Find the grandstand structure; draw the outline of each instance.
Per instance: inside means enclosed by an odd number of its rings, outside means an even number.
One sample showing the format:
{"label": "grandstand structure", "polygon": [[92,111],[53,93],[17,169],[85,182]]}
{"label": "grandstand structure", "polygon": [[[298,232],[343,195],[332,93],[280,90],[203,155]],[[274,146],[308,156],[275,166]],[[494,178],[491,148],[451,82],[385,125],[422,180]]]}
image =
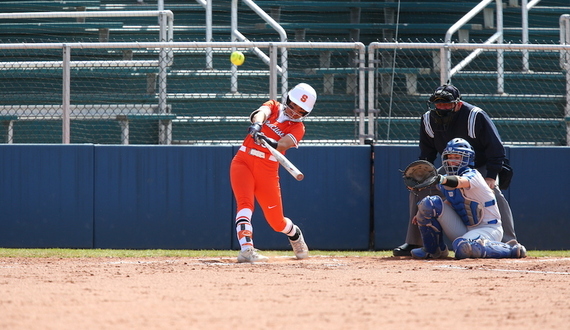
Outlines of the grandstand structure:
{"label": "grandstand structure", "polygon": [[[505,142],[516,145],[567,145],[570,116],[570,96],[567,49],[550,47],[570,44],[570,31],[565,32],[562,16],[570,13],[568,0],[438,1],[376,1],[226,0],[198,1],[188,0],[140,1],[96,0],[74,1],[47,0],[43,1],[0,1],[1,48],[0,57],[0,119],[3,123],[2,141],[8,143],[195,144],[238,144],[243,139],[248,114],[269,98],[282,98],[287,89],[300,82],[307,82],[315,87],[319,95],[314,113],[306,119],[307,133],[304,143],[349,145],[363,143],[367,137],[384,144],[416,144],[419,119],[425,109],[425,102],[433,89],[447,80],[459,87],[466,101],[480,106],[495,119]],[[240,48],[246,55],[246,62],[240,68],[229,64],[229,52]],[[157,43],[204,43],[200,46],[167,48]],[[513,44],[519,47],[492,49],[492,44]],[[285,42],[298,46],[271,48],[267,43],[278,45]],[[361,46],[368,48],[367,57],[362,57]],[[468,45],[479,44],[484,48],[469,49]],[[229,47],[221,43],[241,43],[247,47],[236,44]],[[450,44],[467,46],[449,49]]]}

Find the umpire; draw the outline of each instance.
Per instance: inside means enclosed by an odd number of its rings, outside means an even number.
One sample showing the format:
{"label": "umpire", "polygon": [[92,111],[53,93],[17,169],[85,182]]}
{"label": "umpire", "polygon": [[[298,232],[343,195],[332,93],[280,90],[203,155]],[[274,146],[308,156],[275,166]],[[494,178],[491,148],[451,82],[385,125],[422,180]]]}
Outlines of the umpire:
{"label": "umpire", "polygon": [[[516,239],[512,214],[510,206],[497,185],[496,179],[504,164],[509,162],[505,156],[505,151],[497,129],[487,113],[480,108],[462,101],[460,92],[454,85],[444,85],[438,87],[431,96],[428,102],[428,110],[422,116],[419,141],[420,153],[419,158],[433,163],[438,155],[442,153],[447,143],[454,138],[463,138],[471,144],[475,151],[475,167],[484,177],[486,182],[494,192],[500,213],[504,232],[502,241],[506,242],[512,239]],[[417,193],[410,192],[409,199],[410,218],[405,243],[397,247],[393,251],[394,256],[410,256],[411,250],[422,246],[422,239],[417,226],[412,224],[411,220],[417,212],[417,203],[428,195],[442,195],[435,186]]]}

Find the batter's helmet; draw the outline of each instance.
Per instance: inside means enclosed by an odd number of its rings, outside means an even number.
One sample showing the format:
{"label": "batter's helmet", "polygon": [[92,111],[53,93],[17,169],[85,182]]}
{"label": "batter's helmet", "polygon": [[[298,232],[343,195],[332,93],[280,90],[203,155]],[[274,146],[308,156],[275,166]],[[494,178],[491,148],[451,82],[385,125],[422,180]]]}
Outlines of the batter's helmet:
{"label": "batter's helmet", "polygon": [[313,108],[317,98],[317,94],[315,90],[309,85],[305,83],[300,83],[288,92],[287,103],[292,102],[296,104],[309,113],[311,112]]}

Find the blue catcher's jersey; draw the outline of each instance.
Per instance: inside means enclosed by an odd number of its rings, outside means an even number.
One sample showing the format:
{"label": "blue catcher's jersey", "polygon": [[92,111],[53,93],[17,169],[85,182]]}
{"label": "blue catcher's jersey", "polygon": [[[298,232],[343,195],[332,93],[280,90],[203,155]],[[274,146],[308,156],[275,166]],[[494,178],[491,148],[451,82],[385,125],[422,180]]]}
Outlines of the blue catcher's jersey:
{"label": "blue catcher's jersey", "polygon": [[443,193],[445,198],[451,205],[456,212],[460,217],[466,226],[475,226],[483,222],[492,224],[495,223],[500,224],[500,215],[493,191],[489,187],[480,173],[474,169],[469,168],[460,174],[460,176],[469,180],[470,184],[470,188],[451,188],[440,184],[439,187]]}

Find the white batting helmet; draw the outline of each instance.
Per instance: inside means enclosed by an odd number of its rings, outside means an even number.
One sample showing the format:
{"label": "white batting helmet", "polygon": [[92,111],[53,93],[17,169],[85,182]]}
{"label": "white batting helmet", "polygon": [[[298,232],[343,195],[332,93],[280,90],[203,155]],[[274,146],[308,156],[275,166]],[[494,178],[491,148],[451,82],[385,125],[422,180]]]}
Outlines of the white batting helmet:
{"label": "white batting helmet", "polygon": [[293,102],[309,113],[311,112],[313,108],[316,101],[317,97],[316,91],[309,85],[305,83],[300,83],[288,92],[288,101]]}

